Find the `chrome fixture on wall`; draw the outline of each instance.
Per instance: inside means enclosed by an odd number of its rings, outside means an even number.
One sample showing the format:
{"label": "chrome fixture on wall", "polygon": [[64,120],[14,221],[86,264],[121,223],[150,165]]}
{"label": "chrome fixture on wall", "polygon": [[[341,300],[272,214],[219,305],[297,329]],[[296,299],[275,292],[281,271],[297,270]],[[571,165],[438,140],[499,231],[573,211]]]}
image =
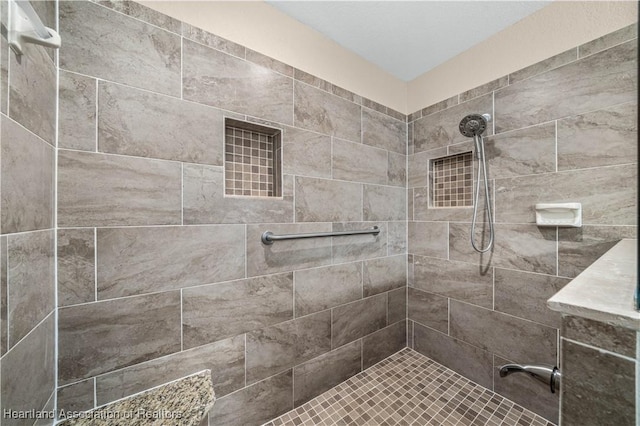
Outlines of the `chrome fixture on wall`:
{"label": "chrome fixture on wall", "polygon": [[[476,156],[479,162],[475,190],[473,215],[471,233],[471,243],[473,248],[478,252],[483,253],[490,250],[494,241],[494,227],[489,192],[484,145],[484,141],[482,135],[486,129],[488,124],[491,120],[491,114],[471,114],[464,117],[459,124],[459,129],[462,135],[474,138]],[[480,186],[481,172],[484,180],[485,198],[485,205],[489,227],[489,242],[485,248],[478,248],[475,241],[475,230],[477,219],[477,215]]]}
{"label": "chrome fixture on wall", "polygon": [[513,373],[526,373],[535,379],[549,386],[551,393],[555,393],[560,388],[561,374],[559,370],[556,366],[540,365],[529,365],[507,364],[500,367],[500,377],[505,377]]}

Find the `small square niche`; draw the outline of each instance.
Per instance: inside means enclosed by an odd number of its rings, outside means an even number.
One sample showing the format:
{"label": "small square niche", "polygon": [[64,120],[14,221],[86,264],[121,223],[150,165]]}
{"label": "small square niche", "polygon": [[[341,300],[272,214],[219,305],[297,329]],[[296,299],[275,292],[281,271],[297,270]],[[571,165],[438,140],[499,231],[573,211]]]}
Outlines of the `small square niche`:
{"label": "small square niche", "polygon": [[473,161],[472,152],[467,152],[430,160],[429,177],[431,185],[431,199],[430,206],[438,208],[467,207],[473,206]]}
{"label": "small square niche", "polygon": [[225,195],[259,197],[282,197],[282,130],[252,123],[229,118],[225,118],[225,161],[224,165],[225,183]]}

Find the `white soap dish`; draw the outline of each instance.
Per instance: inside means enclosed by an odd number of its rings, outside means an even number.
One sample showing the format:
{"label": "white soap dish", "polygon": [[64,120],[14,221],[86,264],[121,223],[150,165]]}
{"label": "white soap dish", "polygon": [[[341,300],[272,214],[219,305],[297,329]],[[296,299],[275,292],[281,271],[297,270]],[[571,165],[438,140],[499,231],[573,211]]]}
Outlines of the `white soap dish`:
{"label": "white soap dish", "polygon": [[576,227],[582,227],[582,210],[581,203],[541,203],[535,205],[536,215],[536,224],[539,226]]}

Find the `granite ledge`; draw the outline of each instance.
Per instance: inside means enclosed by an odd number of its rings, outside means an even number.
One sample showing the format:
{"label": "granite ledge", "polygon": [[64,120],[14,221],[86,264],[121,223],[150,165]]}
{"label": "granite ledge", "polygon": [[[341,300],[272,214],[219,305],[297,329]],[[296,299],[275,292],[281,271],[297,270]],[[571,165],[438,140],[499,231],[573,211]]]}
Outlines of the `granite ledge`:
{"label": "granite ledge", "polygon": [[122,426],[155,425],[198,426],[215,403],[215,397],[210,370],[204,370],[194,374],[153,388],[140,393],[108,404],[90,411],[79,413],[67,413],[72,416],[56,424],[60,426]]}
{"label": "granite ledge", "polygon": [[623,239],[546,302],[549,308],[567,315],[573,315],[640,331],[640,313],[634,309],[634,298],[637,282],[637,239]]}

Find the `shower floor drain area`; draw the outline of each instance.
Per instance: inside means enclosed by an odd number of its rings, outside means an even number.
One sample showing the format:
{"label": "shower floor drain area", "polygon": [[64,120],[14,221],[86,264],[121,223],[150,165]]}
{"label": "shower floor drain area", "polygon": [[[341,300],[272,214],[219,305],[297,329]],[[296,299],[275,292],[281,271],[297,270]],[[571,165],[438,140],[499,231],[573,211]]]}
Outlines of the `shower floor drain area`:
{"label": "shower floor drain area", "polygon": [[528,410],[469,380],[418,352],[406,348],[297,408],[265,424],[264,426],[301,425],[364,425],[369,426],[422,425],[466,425],[553,426],[550,422]]}

